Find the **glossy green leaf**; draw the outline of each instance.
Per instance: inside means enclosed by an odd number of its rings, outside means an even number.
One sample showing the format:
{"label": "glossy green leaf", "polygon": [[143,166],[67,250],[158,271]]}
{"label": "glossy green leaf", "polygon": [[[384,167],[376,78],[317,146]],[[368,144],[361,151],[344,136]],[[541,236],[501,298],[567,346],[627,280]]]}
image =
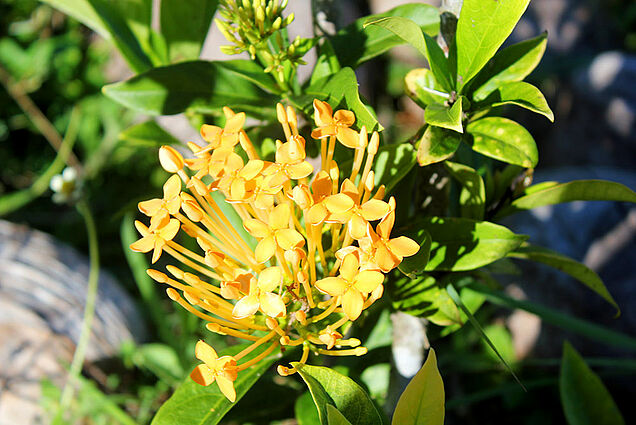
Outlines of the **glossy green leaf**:
{"label": "glossy green leaf", "polygon": [[424,317],[431,322],[439,326],[444,326],[459,325],[463,324],[460,313],[456,305],[449,296],[445,288],[440,287],[436,279],[429,275],[425,275],[416,280],[403,280],[396,282],[394,289],[391,295],[393,309],[401,311],[414,316]]}
{"label": "glossy green leaf", "polygon": [[392,425],[443,425],[445,413],[445,394],[443,381],[439,372],[437,365],[437,361],[434,349],[430,348],[426,361],[418,373],[412,379],[399,399],[392,420]]}
{"label": "glossy green leaf", "polygon": [[[490,324],[484,328],[484,332],[486,335],[498,349],[500,355],[510,364],[514,364],[517,359],[515,353],[512,336],[510,332],[503,323]],[[498,361],[497,356],[487,344],[482,340],[483,345],[486,355],[490,356],[493,361]]]}
{"label": "glossy green leaf", "polygon": [[527,7],[530,0],[464,0],[457,25],[456,41],[457,47],[457,68],[458,88],[460,88],[474,77],[492,57],[510,34]]}
{"label": "glossy green leaf", "polygon": [[366,27],[374,25],[386,29],[417,49],[421,54],[427,58],[431,70],[434,75],[437,82],[448,91],[453,90],[453,85],[449,78],[450,73],[446,57],[434,38],[422,32],[418,24],[412,20],[407,18],[394,16],[387,16],[389,17],[373,18],[366,21],[364,25]]}
{"label": "glossy green leaf", "polygon": [[485,186],[482,178],[474,169],[463,164],[446,161],[444,165],[454,179],[457,180],[461,187],[459,198],[460,208],[462,217],[480,220],[484,218],[485,205],[486,199]]}
{"label": "glossy green leaf", "polygon": [[509,371],[522,388],[525,388],[515,373],[510,365],[502,355],[497,347],[493,343],[477,320],[464,304],[452,284],[449,284],[446,288],[449,295],[460,309],[465,313],[470,323],[479,333],[482,339]]}
{"label": "glossy green leaf", "polygon": [[636,193],[627,187],[621,184],[613,182],[600,180],[578,180],[566,183],[556,184],[553,182],[546,186],[542,186],[542,190],[534,190],[532,185],[526,190],[532,192],[514,200],[511,205],[501,210],[497,217],[501,217],[521,211],[527,210],[543,206],[575,201],[609,201],[636,202]]}
{"label": "glossy green leaf", "polygon": [[340,413],[332,404],[326,404],[327,416],[327,421],[329,425],[353,425],[345,417],[342,413]]}
{"label": "glossy green leaf", "polygon": [[440,162],[451,157],[458,148],[461,141],[461,134],[454,131],[445,129],[440,127],[428,126],[425,131],[419,142],[416,158],[419,165],[424,166],[431,164]]}
{"label": "glossy green leaf", "polygon": [[317,48],[318,57],[309,81],[309,86],[340,71],[341,67],[332,45],[328,39],[324,39],[321,44]]}
{"label": "glossy green leaf", "polygon": [[356,68],[361,64],[387,51],[391,48],[404,43],[401,38],[381,28],[371,26],[363,29],[364,22],[390,16],[397,16],[406,17],[415,22],[421,30],[432,36],[437,34],[439,30],[439,12],[437,8],[421,3],[413,3],[399,6],[384,13],[360,18],[353,23],[338,31],[338,33],[330,39],[336,54],[341,65]]}
{"label": "glossy green leaf", "polygon": [[[115,45],[133,71],[142,72],[152,67],[152,63],[144,49],[148,47],[149,38],[145,35],[142,40],[137,37],[149,33],[149,0],[127,0],[125,4],[118,2],[109,2],[105,0],[42,0],[85,24]],[[122,13],[121,8],[125,8],[130,7],[129,13]]]}
{"label": "glossy green leaf", "polygon": [[595,272],[583,264],[573,259],[550,250],[536,246],[530,245],[525,245],[508,254],[509,257],[539,262],[548,265],[566,273],[578,280],[603,298],[609,303],[616,308],[618,314],[620,314],[620,309],[601,279]]}
{"label": "glossy green leaf", "polygon": [[514,44],[505,48],[498,52],[494,56],[465,88],[468,93],[474,89],[473,95],[473,99],[479,101],[484,99],[494,90],[500,85],[506,82],[521,81],[533,71],[539,63],[545,51],[547,43],[547,33],[543,33],[537,37]]}
{"label": "glossy green leaf", "polygon": [[521,309],[531,313],[537,316],[546,323],[556,326],[594,341],[627,350],[631,352],[636,352],[636,338],[613,330],[603,326],[571,316],[560,311],[535,303],[527,301],[513,299],[499,291],[492,290],[481,284],[471,284],[470,287],[475,290],[486,296],[487,300],[495,304],[511,309]]}
{"label": "glossy green leaf", "polygon": [[324,80],[322,80],[307,88],[304,97],[300,99],[301,108],[305,110],[311,117],[313,113],[312,103],[315,98],[328,102],[334,109],[348,109],[355,113],[357,129],[365,126],[369,133],[373,130],[383,130],[374,113],[364,104],[360,98],[357,79],[354,71],[347,67],[342,69],[332,76]]}
{"label": "glossy green leaf", "polygon": [[159,147],[163,145],[171,145],[178,144],[181,142],[165,130],[154,121],[150,120],[130,127],[122,132],[119,136],[120,139],[128,144],[138,146]]}
{"label": "glossy green leaf", "polygon": [[295,417],[299,425],[320,425],[321,423],[318,414],[317,408],[313,401],[311,394],[308,390],[299,397],[296,400],[294,409],[295,413]]}
{"label": "glossy green leaf", "polygon": [[441,127],[461,133],[463,133],[462,118],[463,118],[462,101],[457,101],[450,107],[443,104],[434,103],[430,104],[426,107],[424,116],[426,123],[432,126]]}
{"label": "glossy green leaf", "polygon": [[169,115],[190,111],[200,113],[218,113],[223,106],[250,113],[262,114],[262,107],[273,108],[276,100],[261,89],[267,87],[274,87],[269,74],[264,74],[258,64],[245,60],[211,62],[201,61],[185,62],[153,69],[121,82],[108,85],[103,88],[104,94],[127,107],[151,115]]}
{"label": "glossy green leaf", "polygon": [[582,357],[569,343],[565,341],[564,346],[559,382],[560,395],[565,416],[569,425],[623,425],[625,422],[611,395],[601,380],[587,365]]}
{"label": "glossy green leaf", "polygon": [[161,0],[160,21],[161,33],[166,40],[170,62],[198,59],[199,55],[218,5],[218,0],[189,0],[185,2],[180,0]]}
{"label": "glossy green leaf", "polygon": [[398,267],[398,269],[408,277],[412,278],[424,272],[425,269],[430,257],[431,241],[431,237],[426,230],[422,229],[414,235],[406,235],[417,242],[420,246],[420,250],[415,255],[404,258]]}
{"label": "glossy green leaf", "polygon": [[538,161],[538,153],[536,143],[528,131],[519,124],[509,119],[498,117],[486,117],[470,123],[467,126],[466,131],[473,136],[472,149],[486,156],[505,162],[528,168],[534,168]]}
{"label": "glossy green leaf", "polygon": [[[220,391],[215,382],[206,387],[196,383],[188,376],[168,400],[160,408],[152,421],[152,425],[196,424],[201,425],[216,425],[223,417],[235,404],[229,401]],[[238,402],[280,355],[270,355],[249,368],[239,373],[234,385]],[[241,344],[222,351],[219,356],[236,354],[249,345]],[[247,361],[264,351],[265,347],[260,347],[243,359]]]}
{"label": "glossy green leaf", "polygon": [[375,178],[375,186],[378,187],[382,184],[386,186],[386,192],[390,193],[393,188],[403,178],[407,175],[416,162],[416,153],[413,147],[410,143],[384,145],[380,147],[376,155],[374,164]]}
{"label": "glossy green leaf", "polygon": [[453,218],[432,217],[418,220],[409,227],[413,229],[425,229],[430,235],[432,240],[430,258],[425,271],[464,271],[476,269],[504,257],[510,252],[516,249],[527,237],[523,235],[516,235],[505,227],[493,223],[462,218]]}
{"label": "glossy green leaf", "polygon": [[322,425],[328,425],[327,405],[329,404],[336,407],[352,425],[382,425],[382,419],[368,395],[359,385],[349,378],[327,367],[304,365],[295,362],[291,365],[299,368],[299,373],[308,386],[318,410]]}
{"label": "glossy green leaf", "polygon": [[509,82],[503,83],[498,87],[485,99],[481,103],[477,105],[477,108],[486,107],[495,107],[510,104],[522,107],[529,110],[547,117],[550,121],[554,122],[554,115],[541,91],[534,86],[528,83],[520,81],[521,82]]}
{"label": "glossy green leaf", "polygon": [[[462,287],[458,292],[463,305],[474,315],[484,303],[486,299],[484,295],[468,287]],[[459,322],[445,327],[445,328],[440,331],[440,336],[444,337],[462,328],[469,320],[463,310],[459,309]],[[464,280],[475,281],[471,276],[458,276],[454,274],[450,274],[443,281],[442,285],[451,281],[455,287],[455,284],[462,284]]]}
{"label": "glossy green leaf", "polygon": [[405,88],[406,94],[423,108],[426,108],[427,105],[435,103],[442,104],[449,98],[448,94],[444,92],[442,87],[438,85],[432,72],[426,68],[417,68],[408,72],[405,78]]}

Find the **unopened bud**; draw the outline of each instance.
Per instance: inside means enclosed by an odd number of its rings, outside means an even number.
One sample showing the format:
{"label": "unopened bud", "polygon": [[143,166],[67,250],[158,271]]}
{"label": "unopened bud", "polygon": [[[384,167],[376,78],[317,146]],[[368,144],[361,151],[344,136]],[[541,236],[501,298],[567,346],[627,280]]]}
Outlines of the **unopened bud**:
{"label": "unopened bud", "polygon": [[181,170],[184,166],[184,159],[180,153],[170,146],[165,145],[160,148],[159,153],[159,160],[161,165],[163,169],[170,173],[176,173]]}
{"label": "unopened bud", "polygon": [[193,293],[188,291],[184,291],[184,296],[187,301],[191,304],[196,306],[197,305],[200,303],[200,299],[198,296]]}
{"label": "unopened bud", "polygon": [[288,119],[285,108],[281,103],[277,103],[276,107],[277,117],[278,121],[282,124],[288,122]]}
{"label": "unopened bud", "polygon": [[181,297],[180,296],[178,292],[175,289],[171,288],[167,288],[166,291],[167,294],[171,300],[175,301],[179,301]]}
{"label": "unopened bud", "polygon": [[179,279],[183,279],[184,272],[178,268],[172,265],[167,265],[166,268],[170,274],[171,273],[175,278]]}
{"label": "unopened bud", "polygon": [[374,155],[377,153],[379,146],[379,135],[377,132],[373,132],[369,144],[367,148],[367,151],[369,155]]}
{"label": "unopened bud", "polygon": [[147,273],[151,278],[159,283],[166,283],[167,279],[167,276],[163,273],[157,270],[151,269],[149,269],[145,271],[147,272]]}
{"label": "unopened bud", "polygon": [[375,183],[374,181],[375,175],[373,170],[371,170],[368,174],[365,181],[364,186],[365,184],[365,189],[369,192],[373,191],[374,187],[375,187]]}

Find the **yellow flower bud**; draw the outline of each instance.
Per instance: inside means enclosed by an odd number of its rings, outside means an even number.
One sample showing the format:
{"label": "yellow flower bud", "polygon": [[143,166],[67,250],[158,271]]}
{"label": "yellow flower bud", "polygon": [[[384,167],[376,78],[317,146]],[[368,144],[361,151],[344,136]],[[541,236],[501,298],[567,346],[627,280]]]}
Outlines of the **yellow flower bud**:
{"label": "yellow flower bud", "polygon": [[181,170],[184,166],[184,159],[180,153],[170,146],[165,145],[160,148],[159,153],[159,160],[161,165],[163,169],[170,173],[176,173]]}

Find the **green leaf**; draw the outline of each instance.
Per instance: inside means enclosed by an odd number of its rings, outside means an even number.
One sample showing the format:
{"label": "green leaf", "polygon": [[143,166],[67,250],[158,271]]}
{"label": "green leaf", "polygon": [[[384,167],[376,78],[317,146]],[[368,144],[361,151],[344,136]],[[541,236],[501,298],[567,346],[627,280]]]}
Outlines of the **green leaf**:
{"label": "green leaf", "polygon": [[406,94],[423,108],[430,104],[436,103],[441,104],[448,100],[449,96],[447,93],[443,92],[443,88],[438,85],[432,72],[426,68],[416,68],[408,72],[405,78],[405,88]]}
{"label": "green leaf", "polygon": [[437,361],[434,349],[431,347],[425,363],[417,374],[412,379],[399,399],[392,420],[392,425],[443,425],[445,413],[445,394],[443,381],[439,372],[437,365]]}
{"label": "green leaf", "polygon": [[398,267],[398,269],[408,277],[412,278],[424,272],[430,256],[431,242],[431,237],[426,230],[422,230],[416,235],[407,235],[420,244],[420,250],[415,255],[404,258]]}
{"label": "green leaf", "polygon": [[359,385],[349,378],[327,367],[303,365],[293,361],[292,366],[297,367],[299,373],[308,386],[318,410],[320,419],[322,425],[329,425],[327,405],[335,406],[353,425],[382,425],[382,419],[368,395]]}
{"label": "green leaf", "polygon": [[486,107],[495,107],[508,104],[516,105],[545,116],[552,122],[554,121],[554,115],[541,91],[534,86],[528,83],[520,81],[521,82],[509,82],[503,83],[497,88],[485,99],[476,106],[479,109]]}
{"label": "green leaf", "polygon": [[546,186],[542,186],[542,190],[533,190],[534,186],[530,186],[525,193],[532,192],[514,200],[511,205],[501,210],[497,215],[498,218],[518,212],[543,206],[575,201],[609,201],[636,202],[636,193],[627,187],[621,184],[613,182],[600,180],[577,180],[572,182],[557,184],[551,182]]}
{"label": "green leaf", "polygon": [[426,107],[424,116],[426,123],[432,126],[441,127],[461,133],[463,133],[462,119],[463,115],[462,107],[463,101],[460,100],[454,103],[451,107],[441,104],[434,103],[430,104]]}
{"label": "green leaf", "polygon": [[[502,322],[501,323],[489,325],[484,328],[484,332],[486,335],[498,349],[500,354],[508,363],[512,364],[517,360],[516,358],[512,336],[510,332]],[[497,354],[495,354],[489,346],[482,340],[482,341],[486,354],[494,360],[492,361],[498,361]]]}
{"label": "green leaf", "polygon": [[351,425],[351,423],[345,418],[343,414],[338,411],[335,407],[330,404],[326,404],[327,416],[327,421],[329,425]]}
{"label": "green leaf", "polygon": [[[111,41],[120,52],[133,71],[142,72],[152,67],[152,62],[142,47],[147,47],[148,37],[139,40],[138,36],[149,30],[149,12],[150,2],[146,0],[127,0],[125,4],[118,2],[109,2],[105,0],[42,0],[45,2],[78,20],[98,33],[107,40]],[[123,14],[121,8],[131,9]]]}
{"label": "green leaf", "polygon": [[625,422],[611,395],[601,380],[587,365],[578,352],[566,341],[564,344],[562,361],[559,382],[560,395],[565,416],[569,425],[623,425]]}
{"label": "green leaf", "polygon": [[155,147],[159,147],[163,145],[173,145],[178,144],[181,142],[165,130],[154,121],[151,120],[132,126],[120,133],[119,138],[128,144],[139,146]]}
{"label": "green leaf", "polygon": [[328,77],[340,71],[341,67],[332,45],[326,37],[318,47],[318,57],[309,81],[309,87],[320,80]]}
{"label": "green leaf", "polygon": [[535,141],[527,130],[519,124],[509,119],[498,117],[486,117],[470,123],[467,126],[467,132],[473,136],[472,147],[473,150],[489,157],[512,164],[520,165],[527,168],[531,168],[535,167],[538,161],[538,153]]}
{"label": "green leaf", "polygon": [[186,374],[181,365],[179,357],[173,348],[167,345],[159,343],[149,343],[141,346],[136,349],[132,357],[133,362],[139,367],[148,369],[163,381],[174,384],[183,379],[184,375]]}
{"label": "green leaf", "polygon": [[609,303],[616,308],[618,316],[620,313],[620,309],[600,278],[597,273],[575,260],[550,250],[536,246],[529,245],[525,245],[508,254],[509,257],[539,262],[548,265],[566,273],[578,280],[603,298]]}
{"label": "green leaf", "polygon": [[[189,376],[177,389],[174,393],[161,407],[152,421],[152,425],[196,424],[201,425],[216,425],[223,417],[235,404],[230,402],[220,391],[217,385],[213,383],[206,387],[197,384]],[[234,383],[238,402],[272,364],[279,355],[270,355],[251,367],[238,373],[238,377]],[[219,353],[220,356],[236,354],[250,344],[242,344],[226,349]],[[244,359],[247,361],[264,351],[265,347],[259,347]]]}
{"label": "green leaf", "polygon": [[[486,299],[484,295],[468,287],[462,287],[459,291],[459,297],[466,308],[474,315],[484,303]],[[447,326],[440,331],[440,336],[443,337],[457,331],[469,320],[463,310],[459,310],[460,321],[458,323]],[[452,274],[444,279],[444,283],[451,282],[454,284],[462,284],[462,281],[467,279],[472,282],[475,279],[470,276],[459,276]]]}
{"label": "green leaf", "polygon": [[474,88],[473,99],[477,101],[485,99],[492,91],[505,82],[521,81],[533,71],[539,63],[545,51],[547,43],[547,33],[544,33],[534,38],[520,42],[505,48],[498,52],[494,56],[465,88],[465,92],[471,92]]}
{"label": "green leaf", "polygon": [[439,326],[462,325],[460,313],[456,305],[449,296],[445,288],[439,287],[437,280],[432,276],[426,275],[416,280],[404,280],[396,282],[395,289],[391,295],[393,309],[401,311],[414,316],[424,317],[431,322]]}
{"label": "green leaf", "polygon": [[457,68],[458,88],[460,88],[474,77],[493,56],[511,32],[526,9],[530,0],[464,0],[462,6],[457,26],[456,40],[457,50]]}
{"label": "green leaf", "polygon": [[161,32],[166,40],[170,62],[198,59],[199,55],[218,5],[218,0],[189,0],[185,2],[178,0],[161,0],[160,19]]}
{"label": "green leaf", "polygon": [[462,217],[480,220],[484,218],[485,205],[486,199],[485,186],[482,178],[474,169],[463,164],[446,161],[444,165],[454,179],[458,181],[461,186],[459,197],[460,208]]}
{"label": "green leaf", "polygon": [[416,48],[421,54],[427,58],[431,70],[434,75],[437,82],[448,91],[453,90],[453,85],[449,78],[450,74],[447,61],[443,51],[434,39],[430,36],[422,32],[418,24],[412,20],[404,17],[388,16],[390,17],[372,18],[366,21],[364,25],[365,28],[372,25],[378,26],[391,32],[400,38],[405,42]]}
{"label": "green leaf", "polygon": [[544,322],[561,328],[597,342],[628,350],[631,352],[636,352],[636,339],[630,336],[590,322],[573,317],[560,311],[531,302],[514,299],[498,291],[494,291],[483,285],[479,284],[471,284],[471,288],[483,294],[492,303],[511,309],[521,309],[531,313],[539,317]]}
{"label": "green leaf", "polygon": [[299,425],[319,425],[321,424],[316,406],[314,403],[310,392],[306,391],[299,397],[297,399],[295,403],[295,417]]}
{"label": "green leaf", "polygon": [[272,87],[271,76],[263,73],[258,64],[245,60],[211,62],[201,61],[185,62],[153,69],[138,75],[126,81],[108,85],[102,89],[104,94],[125,106],[150,115],[170,115],[189,111],[199,113],[218,113],[223,106],[255,114],[262,114],[261,107],[273,108],[276,100],[260,88]]}
{"label": "green leaf", "polygon": [[369,133],[374,130],[382,131],[382,127],[375,116],[362,101],[359,96],[357,79],[355,74],[351,68],[345,67],[329,78],[320,81],[309,87],[305,91],[305,96],[299,99],[294,99],[309,116],[313,116],[313,110],[311,106],[314,98],[328,102],[334,109],[339,108],[343,108],[351,110],[356,115],[356,125],[359,129],[364,125]]}
{"label": "green leaf", "polygon": [[373,27],[363,28],[365,22],[389,16],[397,16],[406,17],[415,22],[421,30],[432,36],[437,34],[439,30],[439,13],[438,9],[429,5],[413,3],[399,6],[384,13],[361,18],[339,31],[330,39],[335,52],[341,65],[356,68],[361,64],[387,51],[391,48],[404,43],[401,38],[381,28]]}
{"label": "green leaf", "polygon": [[461,141],[461,134],[454,131],[428,125],[419,143],[416,157],[419,165],[424,166],[431,164],[440,162],[452,156],[458,148]]}
{"label": "green leaf", "polygon": [[492,350],[512,375],[519,384],[525,390],[524,386],[514,372],[512,368],[487,335],[477,320],[463,303],[461,299],[452,284],[449,284],[446,288],[449,295],[460,309],[465,313],[469,321],[479,333],[482,339]]}
{"label": "green leaf", "polygon": [[426,267],[426,271],[463,271],[472,270],[484,266],[504,257],[510,252],[516,249],[528,237],[515,234],[505,227],[485,221],[478,221],[462,218],[453,218],[432,217],[418,220],[409,227],[413,229],[425,229],[431,236],[431,254],[430,259]]}
{"label": "green leaf", "polygon": [[382,184],[386,186],[386,192],[390,193],[394,186],[409,172],[416,162],[416,153],[413,147],[410,143],[384,145],[379,148],[375,158],[374,166],[375,176],[375,186],[378,187]]}

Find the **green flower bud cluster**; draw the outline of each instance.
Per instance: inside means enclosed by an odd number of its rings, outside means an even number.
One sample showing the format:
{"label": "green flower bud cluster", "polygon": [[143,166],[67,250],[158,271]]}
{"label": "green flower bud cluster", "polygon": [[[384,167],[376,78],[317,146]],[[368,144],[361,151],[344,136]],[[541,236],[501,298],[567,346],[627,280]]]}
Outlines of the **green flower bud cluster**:
{"label": "green flower bud cluster", "polygon": [[289,0],[222,0],[219,14],[224,19],[215,19],[216,24],[227,40],[234,45],[228,46],[222,46],[221,51],[226,54],[237,54],[248,51],[253,60],[256,56],[257,51],[263,50],[262,45],[270,36],[279,30],[288,26],[294,19],[294,13],[283,18],[282,13]]}
{"label": "green flower bud cluster", "polygon": [[[283,67],[283,62],[289,61],[295,69],[296,66],[307,64],[302,58],[315,44],[315,39],[307,39],[297,36],[293,42],[289,44],[286,48],[282,48],[279,52],[272,53],[268,51],[262,51],[263,55],[269,65],[265,68],[264,72],[281,72]],[[278,44],[282,46],[282,41]]]}

